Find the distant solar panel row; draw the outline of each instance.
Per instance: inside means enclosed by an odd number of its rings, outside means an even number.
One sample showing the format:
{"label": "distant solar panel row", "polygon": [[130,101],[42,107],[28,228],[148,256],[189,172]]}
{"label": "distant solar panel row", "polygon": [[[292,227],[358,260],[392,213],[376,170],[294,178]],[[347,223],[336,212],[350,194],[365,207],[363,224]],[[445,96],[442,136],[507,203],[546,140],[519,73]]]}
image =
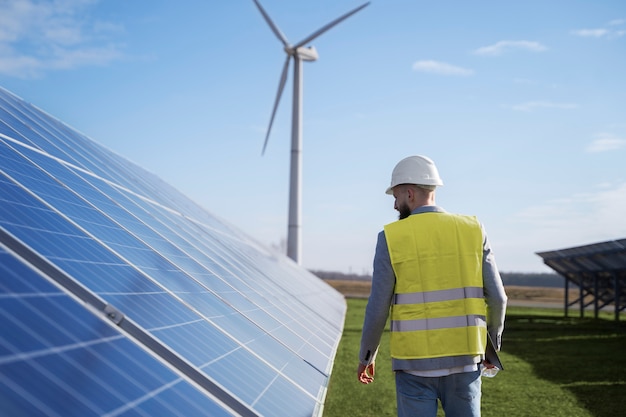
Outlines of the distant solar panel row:
{"label": "distant solar panel row", "polygon": [[537,252],[537,255],[541,256],[546,264],[564,275],[581,272],[588,272],[593,273],[606,271],[607,272],[622,272],[626,271],[626,239],[620,239],[581,246],[551,251]]}
{"label": "distant solar panel row", "polygon": [[346,308],[342,295],[283,256],[276,256],[234,228],[217,219],[153,175],[109,151],[8,92],[0,88],[0,255],[2,272],[0,313],[9,325],[2,330],[0,342],[0,404],[10,406],[15,415],[155,415],[154,409],[162,406],[167,415],[243,415],[298,416],[320,414],[342,327]]}
{"label": "distant solar panel row", "polygon": [[[536,253],[543,258],[545,264],[552,268],[566,279],[565,284],[565,310],[566,316],[569,306],[579,303],[581,318],[584,314],[584,309],[593,305],[596,318],[599,310],[611,304],[614,306],[615,319],[619,320],[619,313],[626,309],[626,239],[621,239],[550,251]],[[569,302],[568,294],[569,282],[579,287],[580,294],[577,300]]]}

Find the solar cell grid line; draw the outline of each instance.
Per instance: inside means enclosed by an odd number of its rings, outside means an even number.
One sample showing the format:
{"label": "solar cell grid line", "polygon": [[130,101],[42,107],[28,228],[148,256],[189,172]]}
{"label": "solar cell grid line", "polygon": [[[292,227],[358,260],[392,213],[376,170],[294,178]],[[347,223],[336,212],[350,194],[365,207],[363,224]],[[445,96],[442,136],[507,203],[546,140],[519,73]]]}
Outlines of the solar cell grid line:
{"label": "solar cell grid line", "polygon": [[[17,128],[14,132],[18,133],[19,137],[41,150],[45,151],[54,156],[79,165],[78,161],[82,162],[82,168],[87,169],[103,177],[115,181],[132,189],[137,187],[136,181],[141,183],[146,176],[152,176],[147,171],[143,171],[135,165],[126,163],[114,154],[48,115],[31,105],[25,103],[4,90],[4,97],[8,113],[2,113],[0,117],[9,118]],[[58,147],[58,142],[63,143],[68,142],[62,148]],[[3,97],[3,92],[0,87],[0,101]],[[141,175],[133,175],[137,170],[141,171]],[[127,179],[132,177],[136,178],[134,182]],[[3,109],[0,105],[0,114]],[[38,127],[37,132],[33,130]],[[161,187],[165,184],[161,182]]]}
{"label": "solar cell grid line", "polygon": [[34,184],[34,183],[33,182],[33,184]]}
{"label": "solar cell grid line", "polygon": [[[325,291],[329,296],[332,295],[337,297],[334,301],[344,300],[338,293],[334,292],[332,294],[328,292],[328,287],[320,280],[313,281],[311,280],[304,282],[305,287],[309,284],[311,284],[310,288],[302,288],[302,283],[297,280],[289,279],[291,280],[286,280],[274,279],[278,281],[286,287],[290,287],[288,292],[292,294],[300,292],[304,295],[308,295],[311,296],[316,290],[320,290],[326,286]],[[216,237],[209,234],[203,235],[204,241],[213,250],[215,245],[205,239],[212,239],[215,241]],[[253,262],[248,263],[244,266],[247,266],[251,264],[255,266],[260,263],[267,263],[267,259],[253,259]],[[322,309],[316,313],[323,315],[327,312],[331,312],[335,309]],[[298,274],[303,271],[294,268],[290,273]],[[223,247],[223,239],[220,239],[220,243]],[[219,246],[214,251],[219,252],[220,251]],[[318,286],[314,288],[313,284],[318,284]],[[269,280],[276,276],[268,277]],[[247,256],[245,253],[240,256]],[[323,299],[318,301],[324,302]],[[337,321],[331,320],[332,323]],[[258,268],[256,269],[260,270],[263,268]],[[284,272],[283,268],[280,272]],[[297,298],[299,302],[301,299]]]}
{"label": "solar cell grid line", "polygon": [[[266,354],[267,356],[271,356],[272,352],[270,351],[267,353]],[[257,316],[255,322],[259,323],[258,322],[258,318]],[[296,351],[300,351],[302,349],[297,348]],[[244,310],[243,312],[244,316],[246,313]],[[268,333],[272,333],[270,330]],[[309,359],[309,363],[311,360],[312,359]],[[327,357],[326,359],[328,359]]]}
{"label": "solar cell grid line", "polygon": [[[97,188],[101,190],[105,187],[108,187],[105,193],[110,197],[115,194],[115,202],[130,212],[137,213],[130,205],[124,203],[125,197],[122,193],[116,194],[118,190],[111,186],[106,184],[95,185],[93,180],[85,179],[91,182]],[[174,234],[175,235],[169,234],[163,235],[170,242],[174,243],[185,252],[185,256],[189,256],[198,261],[198,254],[193,254],[188,250],[190,246],[186,245],[181,246],[181,240],[177,239],[178,235]],[[168,227],[164,222],[159,225],[150,225],[153,230],[157,229],[162,233],[163,229]],[[232,285],[234,281],[238,283],[236,275],[232,279],[228,280],[228,285]],[[222,270],[218,275],[222,277],[229,275],[227,271]],[[136,217],[142,217],[142,221],[146,222],[146,216],[141,216],[141,214],[135,214]],[[212,251],[214,254],[217,249],[213,247]],[[239,288],[243,294],[246,291]],[[212,267],[206,267],[210,270]],[[148,217],[148,222],[151,220]],[[150,245],[154,247],[156,245]],[[161,250],[162,253],[165,253]]]}
{"label": "solar cell grid line", "polygon": [[[308,336],[314,333],[316,338],[320,334],[314,330],[316,330],[315,321],[307,320],[309,321],[304,321],[308,324],[311,323],[308,329],[303,327],[304,331],[301,333],[306,340]],[[297,316],[295,313],[291,315],[289,311],[283,311],[284,314],[275,314],[274,317],[285,317],[281,320],[284,324],[288,324],[291,321]],[[218,269],[222,267],[213,265],[209,268],[215,271],[219,271],[218,275],[222,277],[228,277],[230,273],[227,269]],[[256,296],[255,301],[259,306],[265,310],[270,311],[266,306],[268,303]],[[229,281],[230,283],[237,282],[237,277],[233,276]],[[257,283],[263,280],[254,279],[254,283]],[[297,297],[289,297],[288,299],[298,300]],[[242,292],[246,292],[246,289],[238,287]],[[255,293],[263,294],[261,293],[263,292],[255,290]],[[323,331],[322,327],[319,331]],[[249,294],[249,288],[247,292]],[[327,330],[325,332],[329,333]]]}
{"label": "solar cell grid line", "polygon": [[[129,319],[125,319],[118,324],[136,339],[142,342],[145,346],[150,348],[162,358],[172,364],[203,387],[208,388],[211,393],[215,395],[221,394],[223,390],[207,379],[195,368],[191,367],[163,345],[153,339],[144,331],[134,325]],[[31,264],[36,264],[40,268],[45,269],[48,274],[54,277],[57,282],[64,282],[66,288],[70,288],[73,290],[80,287],[76,285],[71,286],[66,283],[72,279],[66,277],[48,263],[42,261],[27,248],[15,239],[11,239],[9,235],[0,228],[0,242],[12,242],[11,247],[20,251],[20,255],[24,254]],[[81,300],[91,302],[94,296],[84,291],[80,293]],[[230,403],[230,396],[225,397],[221,395],[221,399]],[[98,300],[95,304],[101,306],[103,301]],[[244,411],[243,415],[248,415]]]}
{"label": "solar cell grid line", "polygon": [[[265,305],[261,304],[260,301],[262,302],[264,300],[259,300],[259,297],[254,297],[254,299],[255,303],[259,303],[259,307],[266,310]],[[226,273],[223,271],[219,271],[219,274],[221,277],[228,276],[228,273]],[[288,316],[282,315],[281,317],[290,317]],[[229,280],[229,282],[233,282],[235,280],[233,279],[234,280]],[[285,319],[283,319],[282,318],[283,324]],[[277,316],[275,315],[275,317],[279,317]]]}
{"label": "solar cell grid line", "polygon": [[613,271],[626,270],[626,253],[615,253],[611,255],[605,255],[600,258],[603,265],[604,265],[605,269]]}
{"label": "solar cell grid line", "polygon": [[4,98],[5,105],[0,108],[5,107],[6,111],[2,116],[9,117],[19,135],[20,139],[24,138],[31,144],[41,150],[105,177],[113,179],[130,187],[135,185],[131,182],[126,181],[124,175],[120,175],[119,171],[123,172],[122,167],[117,167],[114,159],[109,158],[105,159],[98,157],[105,154],[95,143],[87,138],[31,105],[24,102],[5,90],[0,89],[0,100]]}
{"label": "solar cell grid line", "polygon": [[28,129],[26,125],[9,111],[9,104],[6,96],[0,87],[0,133],[6,134],[9,137],[14,137],[31,146],[37,147],[36,143],[29,139],[25,133]]}
{"label": "solar cell grid line", "polygon": [[28,145],[33,146],[37,146],[27,138],[22,136],[16,128],[14,127],[17,122],[8,120],[13,116],[7,115],[4,110],[0,105],[0,137],[7,138],[13,138],[18,139],[22,142]]}
{"label": "solar cell grid line", "polygon": [[[8,145],[10,143],[17,144],[23,147],[30,147],[30,145],[23,143],[5,135],[0,132],[0,138],[4,139]],[[217,231],[221,228],[223,232],[227,230],[229,231],[233,231],[233,229],[227,228],[224,224],[220,223],[213,219],[212,230]],[[130,190],[125,190],[128,192],[135,192]],[[142,196],[138,196],[144,199],[146,198]],[[66,163],[64,160],[59,162]],[[121,186],[117,185],[118,189]],[[32,148],[35,149],[37,148]],[[89,174],[92,175],[94,174]]]}
{"label": "solar cell grid line", "polygon": [[88,309],[10,251],[0,243],[0,315],[3,321],[3,330],[0,337],[0,399],[4,416],[56,416],[125,415],[129,413],[146,416],[155,415],[157,410],[164,411],[173,416],[187,416],[194,415],[221,416],[234,415],[238,413],[183,378],[116,329],[109,322]]}
{"label": "solar cell grid line", "polygon": [[[42,260],[29,249],[10,235],[0,228],[0,241],[6,243],[32,264],[44,271],[57,282],[61,284],[73,294],[77,295],[80,299],[92,305],[97,310],[103,311],[104,302],[65,275],[61,273],[54,267],[50,264]],[[199,377],[195,369],[190,369],[185,363],[181,363],[180,359],[172,355],[170,351],[162,347],[158,342],[156,343],[144,332],[136,327],[130,322],[126,320],[120,324],[135,337],[143,341],[146,346],[158,352],[160,356],[166,359],[171,363],[176,363],[179,368],[183,367],[188,375],[191,374],[204,385],[213,386],[213,384],[206,382],[203,377]],[[219,344],[224,346],[224,343]]]}
{"label": "solar cell grid line", "polygon": [[[238,311],[242,312],[245,317],[245,315],[246,307],[241,305],[237,306],[234,299],[232,298],[234,297],[239,298],[236,296],[240,293],[235,292],[231,292],[231,295],[229,300],[228,300],[230,304],[235,306],[236,307]],[[55,199],[53,198],[59,197],[57,196],[61,194],[60,190],[52,190],[50,186],[46,185],[45,187],[44,185],[44,192],[46,192],[50,195],[47,199],[48,202],[50,202],[50,198]],[[91,190],[81,189],[80,191],[79,189],[79,194],[86,195],[84,196],[89,196],[93,194],[93,190]],[[132,259],[128,262],[135,265],[139,265],[141,269],[141,260],[136,259],[132,260]],[[111,213],[111,209],[116,208],[117,210],[117,206],[110,206],[107,211],[110,215]],[[126,243],[122,244],[124,245],[127,250],[126,249],[126,254],[130,253],[128,249],[130,246]],[[67,177],[65,177],[66,179],[66,187],[67,185],[74,186],[71,188],[77,189],[74,187],[75,183],[69,184],[67,182]],[[314,364],[315,360],[309,357],[308,362]],[[166,270],[166,268],[157,268],[156,270],[157,272],[161,270]],[[297,348],[293,348],[291,349],[298,353],[299,349]],[[136,226],[142,225],[142,223],[138,222],[134,224],[138,225]],[[113,245],[110,243],[105,241],[105,243],[109,246]],[[171,275],[172,271],[173,270],[168,270],[169,274],[167,275]],[[55,172],[48,172],[49,174],[53,174],[54,177]],[[323,367],[318,365],[317,367],[318,369],[322,368],[323,370]],[[275,327],[277,327],[276,325],[270,324],[271,325]],[[149,234],[147,232],[143,234],[145,235]],[[163,254],[163,250],[161,250],[160,253]],[[240,305],[242,301],[240,299],[239,303]],[[258,324],[258,320],[254,321]],[[53,165],[49,167],[47,168],[50,169]],[[85,225],[84,225],[84,227],[89,227]],[[49,187],[50,189],[48,193],[48,191]],[[258,313],[257,315],[257,320],[258,318]],[[135,233],[136,234],[134,230],[133,233]],[[114,243],[113,246],[115,246]],[[122,212],[125,213],[127,212]],[[267,317],[266,320],[267,322]]]}
{"label": "solar cell grid line", "polygon": [[[230,334],[242,343],[244,348],[249,349],[250,353],[255,354],[272,341],[259,332],[245,320],[240,319],[239,315],[225,314],[214,316],[207,312],[206,307],[210,307],[215,312],[214,305],[201,304],[194,302],[192,294],[202,292],[191,280],[172,280],[174,270],[167,270],[168,266],[161,265],[153,270],[151,274],[144,271],[146,277],[153,280],[155,274],[162,274],[155,281],[161,284],[166,281],[164,288],[170,290],[175,297],[191,306],[208,320],[222,328],[228,327],[237,331],[231,330]],[[265,349],[265,360],[272,360],[273,366],[279,373],[283,366],[279,364],[286,360],[293,361],[289,352],[274,343],[273,349]],[[288,378],[295,378],[294,381],[299,381],[297,386],[306,387],[305,381],[316,380],[316,372],[311,373],[300,367],[295,374],[291,374]],[[44,183],[46,177],[42,175],[28,185],[30,189],[35,190],[39,187],[46,189],[54,186],[53,182]],[[131,242],[124,243],[126,257],[132,253]],[[49,193],[56,196],[63,194],[64,187],[57,187],[56,191]],[[141,266],[136,264],[142,259],[136,259],[127,263],[141,270]],[[72,198],[66,193],[59,201],[66,202]],[[151,258],[150,262],[161,261],[164,259]],[[263,345],[256,342],[262,338],[266,341]],[[130,235],[124,234],[123,237],[130,241]],[[35,178],[32,172],[26,179]],[[163,276],[162,271],[169,272]],[[99,224],[104,219],[98,219]],[[82,226],[89,227],[88,223]],[[252,348],[253,344],[259,347]],[[172,286],[176,287],[172,291]],[[199,301],[196,297],[195,301]]]}
{"label": "solar cell grid line", "polygon": [[[216,254],[219,254],[221,261],[212,265],[211,268],[221,268],[221,272],[220,275],[223,276],[222,273],[229,274],[228,267],[234,263],[224,257],[220,250],[219,246],[215,245],[214,242],[210,242],[205,239],[201,242],[195,241],[194,243],[195,247],[200,245],[206,248],[210,248],[210,249],[213,254],[213,259],[215,259]],[[262,280],[256,281],[244,284],[249,285],[261,284],[268,281]],[[241,271],[247,273],[262,273],[258,270],[262,268],[257,268],[257,271],[247,272],[249,271]],[[254,266],[259,266],[256,264],[262,263],[264,260],[260,260],[254,263]],[[223,243],[224,239],[220,239],[220,244]],[[245,268],[250,264],[247,264],[242,267]],[[237,280],[237,276],[234,276],[233,279]],[[193,239],[193,235],[192,237],[187,239],[189,240]],[[293,280],[293,279],[289,281],[294,281],[298,282],[298,280]]]}
{"label": "solar cell grid line", "polygon": [[19,137],[28,140],[28,143],[49,154],[72,163],[85,169],[90,169],[96,172],[100,171],[97,164],[95,164],[85,157],[82,151],[83,143],[76,141],[70,141],[68,137],[59,135],[57,127],[53,124],[47,122],[51,119],[45,116],[41,110],[33,111],[32,106],[27,105],[10,94],[0,89],[0,116],[4,119],[10,118],[11,124],[19,135]]}

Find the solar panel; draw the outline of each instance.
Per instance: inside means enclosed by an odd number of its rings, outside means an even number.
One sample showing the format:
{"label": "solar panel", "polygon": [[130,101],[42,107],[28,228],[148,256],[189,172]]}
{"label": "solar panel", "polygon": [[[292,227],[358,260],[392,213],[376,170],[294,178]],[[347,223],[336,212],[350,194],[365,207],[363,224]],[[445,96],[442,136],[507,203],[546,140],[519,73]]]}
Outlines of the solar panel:
{"label": "solar panel", "polygon": [[[157,406],[172,415],[320,415],[334,358],[343,327],[346,306],[342,295],[283,255],[277,255],[232,226],[207,212],[156,176],[131,163],[7,91],[0,88],[0,254],[2,273],[1,313],[11,322],[0,338],[0,401],[13,407],[16,415],[153,415]],[[87,361],[66,358],[70,351]],[[26,369],[35,370],[29,379],[20,373]]]}
{"label": "solar panel", "polygon": [[619,320],[619,313],[626,308],[626,239],[621,239],[562,249],[553,251],[537,252],[543,259],[545,264],[561,274],[566,280],[565,284],[567,289],[570,282],[579,287],[580,295],[578,299],[569,304],[567,290],[565,294],[566,315],[568,306],[579,303],[581,318],[584,313],[584,308],[593,304],[596,317],[598,316],[598,311],[609,304],[614,304],[615,320]]}
{"label": "solar panel", "polygon": [[152,415],[163,414],[180,416],[206,414],[221,416],[231,415],[228,408],[210,395],[206,394],[137,344],[106,320],[48,281],[35,270],[4,249],[0,247],[0,286],[2,293],[0,312],[2,319],[0,395],[3,416],[126,415]]}

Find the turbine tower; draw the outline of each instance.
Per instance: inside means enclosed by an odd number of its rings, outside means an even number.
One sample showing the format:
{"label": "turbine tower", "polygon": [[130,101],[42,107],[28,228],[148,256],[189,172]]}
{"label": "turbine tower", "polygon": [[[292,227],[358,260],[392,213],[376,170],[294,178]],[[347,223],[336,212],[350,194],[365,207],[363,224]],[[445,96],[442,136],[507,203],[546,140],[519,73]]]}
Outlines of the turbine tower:
{"label": "turbine tower", "polygon": [[287,245],[287,256],[299,264],[301,263],[301,199],[302,125],[302,61],[316,61],[318,57],[316,49],[311,46],[305,47],[305,45],[339,23],[367,6],[369,1],[334,20],[294,45],[291,45],[283,34],[273,22],[258,0],[254,0],[257,7],[270,27],[272,31],[282,44],[287,55],[281,75],[278,89],[263,147],[262,154],[264,154],[267,145],[277,108],[286,82],[289,65],[292,58],[294,62],[293,75],[293,93],[292,116],[291,145],[290,181]]}

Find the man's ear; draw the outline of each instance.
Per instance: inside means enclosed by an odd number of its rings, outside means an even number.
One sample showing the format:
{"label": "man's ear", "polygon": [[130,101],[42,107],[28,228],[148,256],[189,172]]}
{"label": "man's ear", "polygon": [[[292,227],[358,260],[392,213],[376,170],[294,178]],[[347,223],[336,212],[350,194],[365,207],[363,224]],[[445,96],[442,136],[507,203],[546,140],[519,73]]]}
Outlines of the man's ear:
{"label": "man's ear", "polygon": [[407,187],[407,190],[409,194],[409,199],[410,201],[414,201],[416,196],[416,192],[414,188],[412,187]]}

